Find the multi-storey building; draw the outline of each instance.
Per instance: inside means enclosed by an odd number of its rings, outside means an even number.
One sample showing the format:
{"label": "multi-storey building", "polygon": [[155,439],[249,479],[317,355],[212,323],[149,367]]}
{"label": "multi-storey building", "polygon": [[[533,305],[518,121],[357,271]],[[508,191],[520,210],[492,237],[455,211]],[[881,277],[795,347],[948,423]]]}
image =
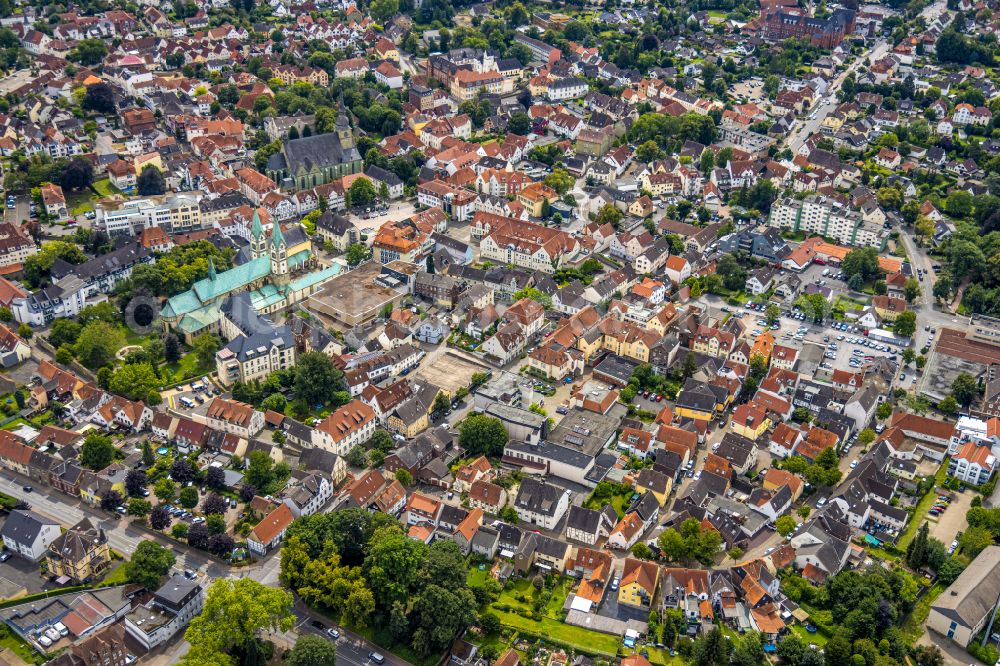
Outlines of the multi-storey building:
{"label": "multi-storey building", "polygon": [[171,233],[188,232],[202,228],[201,208],[199,204],[203,196],[201,190],[152,196],[123,201],[100,201],[95,207],[96,217],[94,226],[104,231],[110,236],[133,236],[148,228],[155,227],[163,227]]}
{"label": "multi-storey building", "polygon": [[822,195],[812,195],[800,200],[789,198],[773,204],[768,222],[769,226],[782,229],[788,229],[832,238],[842,245],[882,248],[887,236],[881,226],[873,222],[866,221],[861,213],[849,209]]}

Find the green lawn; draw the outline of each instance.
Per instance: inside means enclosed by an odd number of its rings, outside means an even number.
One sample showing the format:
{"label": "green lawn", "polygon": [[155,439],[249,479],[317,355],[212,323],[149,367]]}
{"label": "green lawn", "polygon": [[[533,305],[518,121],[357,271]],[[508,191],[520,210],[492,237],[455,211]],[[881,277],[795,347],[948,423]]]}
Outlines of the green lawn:
{"label": "green lawn", "polygon": [[[531,610],[533,607],[532,601],[537,593],[532,584],[531,579],[525,578],[513,580],[505,586],[496,603],[526,610]],[[523,595],[528,601],[520,601],[517,597]]]}
{"label": "green lawn", "polygon": [[542,638],[547,637],[564,644],[584,653],[612,657],[617,653],[619,642],[617,637],[566,624],[560,621],[549,618],[544,618],[539,621],[530,620],[513,613],[499,611],[495,611],[504,626]]}
{"label": "green lawn", "polygon": [[489,567],[480,570],[478,566],[474,566],[468,571],[467,578],[467,585],[470,587],[481,587],[485,582],[489,575]]}
{"label": "green lawn", "polygon": [[[926,521],[927,511],[931,508],[938,494],[937,488],[935,487],[925,494],[917,504],[897,544],[898,549],[905,550],[912,540],[921,524]],[[936,486],[942,483],[947,474],[948,460],[947,456],[935,476]]]}
{"label": "green lawn", "polygon": [[79,215],[91,210],[93,210],[92,198],[92,193],[88,190],[82,190],[80,191],[70,191],[65,193],[67,208],[73,216]]}
{"label": "green lawn", "polygon": [[126,583],[126,573],[124,563],[120,563],[116,568],[101,581],[99,585],[104,586],[109,586],[122,585]]}
{"label": "green lawn", "polygon": [[621,492],[614,495],[609,500],[595,497],[592,493],[584,503],[583,506],[591,509],[600,510],[605,504],[610,503],[616,512],[619,518],[623,517],[630,503],[634,490],[629,488]]}
{"label": "green lawn", "polygon": [[115,194],[119,194],[122,192],[110,183],[109,179],[103,179],[93,183],[92,186],[99,196],[106,197]]}
{"label": "green lawn", "polygon": [[25,641],[12,632],[7,626],[3,626],[0,630],[0,648],[9,648],[22,659],[27,663],[36,664],[43,664],[47,659],[33,648]]}
{"label": "green lawn", "polygon": [[196,356],[193,352],[184,355],[178,362],[166,364],[162,367],[163,373],[163,381],[164,385],[173,385],[198,376],[201,374],[198,365],[198,361]]}
{"label": "green lawn", "polygon": [[943,585],[939,584],[935,584],[917,601],[913,609],[904,621],[901,627],[901,631],[911,644],[915,644],[925,630],[925,623],[930,611],[930,607],[945,589]]}
{"label": "green lawn", "polygon": [[791,626],[791,631],[799,636],[806,644],[813,643],[822,647],[829,639],[819,631],[812,633],[808,632],[804,626],[800,624],[795,624]]}
{"label": "green lawn", "polygon": [[653,664],[657,664],[665,666],[681,666],[685,663],[683,659],[679,654],[673,657],[669,656],[669,650],[646,646],[644,648],[648,653],[648,660]]}

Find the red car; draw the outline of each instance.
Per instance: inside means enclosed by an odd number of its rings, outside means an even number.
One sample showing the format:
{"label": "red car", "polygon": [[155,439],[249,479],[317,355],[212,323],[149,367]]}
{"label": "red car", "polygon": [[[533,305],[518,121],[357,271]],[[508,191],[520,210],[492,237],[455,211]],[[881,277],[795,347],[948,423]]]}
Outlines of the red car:
{"label": "red car", "polygon": [[662,402],[663,396],[661,395],[657,395],[656,398],[656,402]]}

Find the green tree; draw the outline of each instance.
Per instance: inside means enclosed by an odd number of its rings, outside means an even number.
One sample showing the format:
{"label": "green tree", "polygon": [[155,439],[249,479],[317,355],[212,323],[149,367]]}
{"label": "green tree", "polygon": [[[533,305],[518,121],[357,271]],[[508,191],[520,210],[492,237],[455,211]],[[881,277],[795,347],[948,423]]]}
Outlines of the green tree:
{"label": "green tree", "polygon": [[499,457],[508,440],[507,432],[502,422],[497,418],[481,414],[475,414],[466,418],[462,423],[459,430],[460,435],[459,440],[461,445],[470,456],[485,455],[492,457]]}
{"label": "green tree", "polygon": [[594,222],[600,225],[609,224],[616,228],[625,215],[612,204],[605,204],[597,213],[594,218]]}
{"label": "green tree", "polygon": [[305,401],[310,405],[322,405],[328,403],[336,392],[344,389],[343,378],[343,373],[333,365],[331,359],[322,352],[307,352],[299,356],[295,369],[294,388],[296,397]]}
{"label": "green tree", "polygon": [[174,565],[176,558],[172,550],[164,547],[152,540],[143,540],[137,545],[128,562],[123,564],[127,582],[142,585],[149,590],[155,590],[159,587],[160,583]]}
{"label": "green tree", "polygon": [[787,633],[777,644],[776,653],[782,663],[791,666],[798,666],[807,650],[805,642],[795,633]]}
{"label": "green tree", "polygon": [[295,645],[285,658],[283,663],[287,666],[336,666],[336,649],[335,644],[319,636],[304,634],[297,639]]}
{"label": "green tree", "polygon": [[893,323],[893,330],[896,334],[907,338],[912,337],[916,330],[917,320],[916,313],[910,309],[899,314]]}
{"label": "green tree", "polygon": [[390,608],[394,602],[406,603],[415,589],[421,566],[426,555],[427,546],[422,542],[409,539],[399,527],[389,526],[378,529],[372,536],[368,545],[369,551],[364,563],[365,576],[379,608]]}
{"label": "green tree", "polygon": [[203,610],[191,620],[184,637],[192,646],[181,662],[193,666],[204,664],[206,659],[211,663],[217,663],[220,655],[225,655],[244,650],[264,631],[288,631],[294,624],[294,616],[291,611],[293,599],[289,592],[277,588],[267,587],[252,578],[236,578],[217,579],[209,586]]}
{"label": "green tree", "polygon": [[385,23],[394,16],[399,10],[399,0],[373,0],[370,6],[370,14],[380,23]]}
{"label": "green tree", "polygon": [[144,518],[148,515],[152,508],[151,504],[148,500],[141,498],[132,498],[128,503],[127,508],[127,512],[129,516]]}
{"label": "green tree", "polygon": [[884,420],[889,418],[892,414],[893,410],[892,405],[888,402],[883,402],[877,407],[876,412],[876,417],[880,420]]}
{"label": "green tree", "polygon": [[108,52],[107,46],[103,40],[97,39],[83,39],[76,43],[68,56],[70,60],[85,66],[90,67],[100,64]]}
{"label": "green tree", "polygon": [[[164,503],[172,502],[176,494],[176,484],[169,478],[165,476],[158,480],[154,486],[154,493],[159,500]],[[197,503],[197,496],[194,502]]]}
{"label": "green tree", "polygon": [[136,180],[136,185],[137,193],[141,196],[163,195],[166,190],[166,183],[162,172],[155,165],[146,165]]}
{"label": "green tree", "polygon": [[875,431],[870,428],[865,428],[858,434],[858,438],[861,443],[865,446],[869,445],[876,439],[876,435]]}
{"label": "green tree", "polygon": [[400,468],[396,470],[395,475],[396,480],[400,482],[403,486],[408,487],[413,484],[413,477],[411,473],[404,468]]}
{"label": "green tree", "polygon": [[206,332],[195,337],[192,343],[192,347],[198,362],[199,367],[205,369],[213,367],[215,362],[215,355],[220,347],[220,341],[218,337]]}
{"label": "green tree", "polygon": [[723,284],[725,288],[731,291],[740,291],[744,288],[747,277],[746,271],[740,265],[735,257],[731,254],[724,254],[717,263],[717,274],[723,278]]}
{"label": "green tree", "polygon": [[967,373],[960,373],[953,381],[951,386],[952,394],[956,401],[964,407],[968,408],[979,395],[979,387],[975,377]]}
{"label": "green tree", "polygon": [[98,471],[104,469],[113,462],[117,450],[116,450],[109,437],[96,432],[92,431],[86,438],[81,448],[80,455],[80,461],[82,465],[92,470]]}
{"label": "green tree", "polygon": [[141,399],[146,400],[151,393],[156,391],[160,384],[160,380],[149,363],[126,363],[118,368],[113,372],[109,381],[109,390],[116,394],[121,395],[133,400]]}
{"label": "green tree", "polygon": [[775,521],[775,528],[781,536],[788,536],[796,528],[797,524],[796,520],[792,517],[788,515],[779,516]]}
{"label": "green tree", "polygon": [[861,276],[864,282],[875,278],[880,274],[880,270],[878,262],[878,252],[875,248],[869,247],[852,250],[846,255],[842,263],[841,268],[846,275],[850,277],[856,274]]}
{"label": "green tree", "polygon": [[192,486],[182,488],[179,498],[180,505],[188,509],[192,509],[197,506],[199,499],[199,494],[197,489]]}
{"label": "green tree", "polygon": [[365,177],[359,177],[351,185],[349,189],[350,200],[352,205],[362,207],[367,206],[374,202],[377,195],[375,188],[371,181]]}
{"label": "green tree", "polygon": [[957,401],[954,396],[949,395],[939,401],[938,406],[939,411],[948,416],[953,416],[958,412],[959,406]]}
{"label": "green tree", "polygon": [[543,183],[553,189],[561,196],[571,189],[575,183],[575,178],[567,171],[560,167],[555,167],[552,172],[545,176]]}
{"label": "green tree", "polygon": [[911,303],[916,300],[920,293],[920,289],[919,282],[915,279],[911,277],[906,280],[904,284],[904,295],[907,301]]}
{"label": "green tree", "polygon": [[358,265],[369,258],[370,254],[370,251],[368,247],[361,243],[357,243],[349,246],[346,252],[345,257],[349,266],[353,267]]}
{"label": "green tree", "polygon": [[649,140],[640,145],[636,149],[636,159],[641,162],[646,163],[661,159],[665,156],[665,153],[655,141]]}
{"label": "green tree", "polygon": [[960,548],[963,554],[969,558],[973,559],[983,550],[994,543],[994,537],[992,533],[984,527],[972,526],[965,530],[958,539]]}
{"label": "green tree", "polygon": [[91,369],[96,369],[113,364],[116,352],[125,345],[125,338],[119,329],[101,321],[92,321],[83,327],[74,346],[75,354],[82,364]]}
{"label": "green tree", "polygon": [[765,310],[765,316],[768,323],[772,325],[780,320],[781,312],[780,307],[773,303],[770,303]]}

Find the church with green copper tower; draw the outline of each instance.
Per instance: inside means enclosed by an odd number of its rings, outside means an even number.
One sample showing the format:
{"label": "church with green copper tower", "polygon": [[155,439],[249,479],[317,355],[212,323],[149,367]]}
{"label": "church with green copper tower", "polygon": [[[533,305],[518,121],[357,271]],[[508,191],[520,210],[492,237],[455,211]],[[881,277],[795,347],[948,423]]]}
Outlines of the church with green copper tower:
{"label": "church with green copper tower", "polygon": [[264,229],[259,216],[255,211],[249,235],[249,246],[246,252],[241,254],[243,261],[227,271],[218,272],[211,261],[207,277],[198,281],[187,291],[169,298],[161,312],[161,317],[167,327],[181,335],[189,342],[203,332],[218,333],[221,304],[230,296],[239,292],[249,292],[251,304],[260,315],[280,312],[307,298],[323,283],[340,272],[341,266],[337,263],[325,268],[317,267],[311,241],[298,224],[283,231],[278,223],[274,223],[269,236]]}

